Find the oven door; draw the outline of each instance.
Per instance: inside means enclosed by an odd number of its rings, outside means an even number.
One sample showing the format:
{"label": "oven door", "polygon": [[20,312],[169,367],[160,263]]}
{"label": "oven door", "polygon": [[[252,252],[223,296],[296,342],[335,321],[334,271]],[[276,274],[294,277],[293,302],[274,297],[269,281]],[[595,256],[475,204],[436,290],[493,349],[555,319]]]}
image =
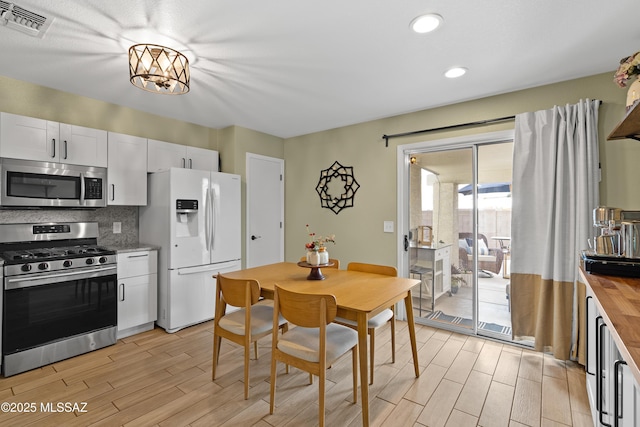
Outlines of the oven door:
{"label": "oven door", "polygon": [[7,159],[2,159],[0,164],[2,188],[0,196],[0,205],[4,207],[102,207],[106,206],[105,190],[106,186],[106,169],[54,163]]}
{"label": "oven door", "polygon": [[86,333],[117,325],[116,265],[83,269],[81,271],[41,273],[19,277],[4,277],[4,315],[2,343],[3,354],[7,355]]}

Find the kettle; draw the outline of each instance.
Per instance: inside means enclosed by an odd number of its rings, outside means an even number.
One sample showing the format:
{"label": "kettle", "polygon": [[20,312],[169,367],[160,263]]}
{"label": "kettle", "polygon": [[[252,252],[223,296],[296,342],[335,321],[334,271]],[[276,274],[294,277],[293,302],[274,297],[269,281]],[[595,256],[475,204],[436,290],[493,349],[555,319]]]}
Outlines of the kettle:
{"label": "kettle", "polygon": [[616,233],[614,234],[605,234],[594,237],[594,247],[596,255],[618,256],[621,252],[620,235]]}
{"label": "kettle", "polygon": [[622,221],[621,226],[622,253],[625,258],[640,258],[640,221]]}

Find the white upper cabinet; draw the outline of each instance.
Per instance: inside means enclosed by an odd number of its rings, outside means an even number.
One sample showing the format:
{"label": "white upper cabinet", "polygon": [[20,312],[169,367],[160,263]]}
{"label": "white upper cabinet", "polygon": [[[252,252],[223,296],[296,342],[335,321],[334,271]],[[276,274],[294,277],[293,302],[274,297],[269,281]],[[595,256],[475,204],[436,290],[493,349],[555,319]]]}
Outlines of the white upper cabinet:
{"label": "white upper cabinet", "polygon": [[30,160],[47,161],[56,162],[59,140],[59,123],[30,117],[11,114],[2,112],[0,115],[0,157]]}
{"label": "white upper cabinet", "polygon": [[77,165],[107,167],[107,131],[66,124],[60,123],[60,130],[59,162]]}
{"label": "white upper cabinet", "polygon": [[107,131],[88,128],[6,113],[0,113],[0,157],[71,164],[77,165],[107,167]]}
{"label": "white upper cabinet", "polygon": [[218,172],[218,152],[214,150],[210,150],[201,148],[188,146],[187,149],[187,167],[191,169],[212,171],[214,172]]}
{"label": "white upper cabinet", "polygon": [[147,139],[118,133],[108,132],[108,195],[107,204],[112,205],[120,205],[143,206],[147,204]]}
{"label": "white upper cabinet", "polygon": [[187,146],[149,139],[148,142],[148,172],[156,172],[175,167],[211,171],[218,171],[218,151]]}

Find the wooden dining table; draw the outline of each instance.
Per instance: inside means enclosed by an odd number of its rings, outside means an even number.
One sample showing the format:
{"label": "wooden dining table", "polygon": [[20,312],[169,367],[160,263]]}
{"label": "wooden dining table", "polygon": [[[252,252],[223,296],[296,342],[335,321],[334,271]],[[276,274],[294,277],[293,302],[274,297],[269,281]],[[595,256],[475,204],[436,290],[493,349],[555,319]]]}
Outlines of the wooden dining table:
{"label": "wooden dining table", "polygon": [[404,299],[416,378],[420,374],[418,361],[411,293],[411,288],[419,283],[420,280],[354,271],[329,268],[322,270],[325,280],[306,280],[309,273],[308,268],[303,268],[294,263],[282,262],[236,271],[224,275],[236,279],[256,279],[260,283],[262,296],[272,299],[275,285],[298,292],[335,295],[337,303],[337,315],[357,322],[360,370],[363,426],[369,426],[369,391],[367,345],[367,325],[368,319]]}

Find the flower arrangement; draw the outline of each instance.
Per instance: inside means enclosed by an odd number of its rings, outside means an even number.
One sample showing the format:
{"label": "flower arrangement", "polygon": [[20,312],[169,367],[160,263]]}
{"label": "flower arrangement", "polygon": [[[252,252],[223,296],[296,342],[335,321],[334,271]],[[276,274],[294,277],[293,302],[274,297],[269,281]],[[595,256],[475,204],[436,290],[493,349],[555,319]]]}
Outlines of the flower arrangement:
{"label": "flower arrangement", "polygon": [[614,81],[618,86],[622,88],[626,87],[628,80],[633,76],[640,76],[640,51],[632,55],[621,59],[619,68],[614,75]]}
{"label": "flower arrangement", "polygon": [[308,250],[312,250],[316,251],[321,249],[325,247],[326,243],[330,242],[335,244],[335,235],[330,235],[324,236],[317,235],[309,230],[309,226],[307,223],[306,227],[309,238],[309,242],[304,245]]}

